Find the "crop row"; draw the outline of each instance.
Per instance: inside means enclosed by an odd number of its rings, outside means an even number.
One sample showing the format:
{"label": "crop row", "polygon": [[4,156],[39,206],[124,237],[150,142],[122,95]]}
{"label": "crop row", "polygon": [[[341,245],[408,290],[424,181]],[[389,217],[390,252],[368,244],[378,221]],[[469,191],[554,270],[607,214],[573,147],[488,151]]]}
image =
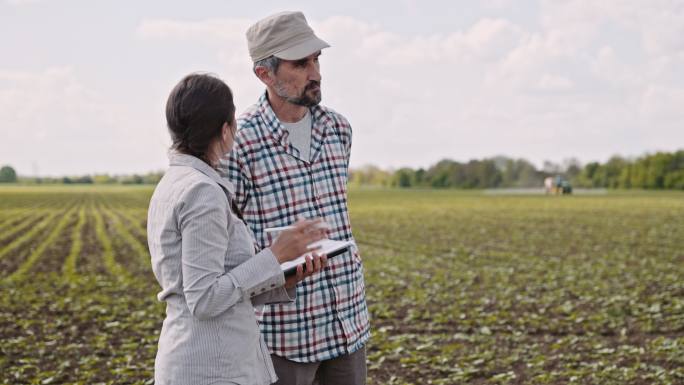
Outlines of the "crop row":
{"label": "crop row", "polygon": [[40,209],[23,214],[10,222],[11,226],[0,234],[0,272],[3,280],[12,281],[26,279],[34,272],[62,271],[66,276],[73,276],[80,273],[87,274],[106,274],[123,281],[134,280],[137,273],[149,271],[149,257],[140,220],[130,214],[124,214],[111,210],[96,199],[84,199],[62,208]]}

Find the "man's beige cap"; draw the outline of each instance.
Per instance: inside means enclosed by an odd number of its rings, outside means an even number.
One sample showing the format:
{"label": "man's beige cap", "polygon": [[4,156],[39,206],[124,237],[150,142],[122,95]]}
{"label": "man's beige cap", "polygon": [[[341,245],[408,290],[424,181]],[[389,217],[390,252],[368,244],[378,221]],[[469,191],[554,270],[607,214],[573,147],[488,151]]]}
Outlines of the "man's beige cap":
{"label": "man's beige cap", "polygon": [[254,62],[273,56],[287,60],[296,60],[301,59],[329,46],[329,44],[317,37],[309,26],[302,12],[291,12],[287,11],[275,14],[258,21],[247,30],[246,34],[249,53]]}

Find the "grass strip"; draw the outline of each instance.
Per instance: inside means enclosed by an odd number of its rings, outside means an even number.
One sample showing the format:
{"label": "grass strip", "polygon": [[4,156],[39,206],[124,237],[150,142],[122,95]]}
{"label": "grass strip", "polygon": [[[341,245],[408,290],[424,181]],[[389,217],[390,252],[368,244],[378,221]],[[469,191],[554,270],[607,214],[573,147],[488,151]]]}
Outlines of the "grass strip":
{"label": "grass strip", "polygon": [[16,249],[30,240],[37,234],[41,231],[46,228],[57,215],[64,212],[55,210],[30,230],[20,237],[17,238],[0,250],[0,260],[11,251]]}
{"label": "grass strip", "polygon": [[136,253],[139,259],[143,265],[149,265],[150,261],[150,256],[148,252],[147,246],[143,244],[130,232],[128,227],[124,226],[119,217],[112,210],[104,209],[103,212],[110,218],[115,230],[118,234]]}
{"label": "grass strip", "polygon": [[25,218],[31,215],[35,210],[21,209],[12,209],[10,210],[3,210],[0,214],[0,233],[1,233],[8,228],[14,224],[21,222]]}
{"label": "grass strip", "polygon": [[135,235],[143,239],[147,239],[147,231],[145,227],[140,225],[141,221],[134,215],[130,213],[130,210],[117,210],[116,212],[127,221],[128,221],[130,226],[129,229],[133,231],[134,235]]}
{"label": "grass strip", "polygon": [[105,267],[110,274],[116,278],[124,282],[131,282],[132,278],[128,272],[119,264],[116,262],[113,249],[112,242],[107,233],[102,214],[101,208],[93,208],[93,216],[95,220],[95,230],[96,236],[101,245],[103,250],[103,254],[102,256]]}
{"label": "grass strip", "polygon": [[83,245],[83,241],[81,235],[82,229],[86,221],[86,210],[84,206],[79,210],[78,217],[78,221],[74,227],[71,235],[72,241],[70,252],[66,259],[62,270],[67,279],[71,279],[77,275],[76,268],[76,264],[78,256],[80,253]]}
{"label": "grass strip", "polygon": [[[34,220],[46,211],[41,211],[39,212],[33,212],[28,214],[24,216],[18,220],[12,220],[4,225],[0,228],[0,232],[3,236],[0,236],[0,242],[4,242],[17,234],[25,230],[35,224]],[[12,229],[7,229],[12,226],[17,226]]]}
{"label": "grass strip", "polygon": [[71,208],[59,221],[56,226],[52,229],[47,238],[44,239],[32,252],[25,261],[21,264],[19,268],[6,279],[9,281],[16,281],[21,279],[33,266],[47,248],[53,244],[57,237],[61,235],[63,230],[70,221],[75,210],[75,208]]}

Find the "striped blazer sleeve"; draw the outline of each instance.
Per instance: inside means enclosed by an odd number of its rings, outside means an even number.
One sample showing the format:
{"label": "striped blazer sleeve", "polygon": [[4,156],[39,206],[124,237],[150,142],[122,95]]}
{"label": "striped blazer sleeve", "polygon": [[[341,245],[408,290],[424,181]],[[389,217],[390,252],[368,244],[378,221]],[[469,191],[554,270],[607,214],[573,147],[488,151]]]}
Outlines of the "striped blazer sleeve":
{"label": "striped blazer sleeve", "polygon": [[201,320],[215,317],[242,300],[249,300],[257,294],[284,285],[284,277],[277,261],[270,249],[266,249],[226,273],[224,266],[229,245],[227,197],[217,183],[203,182],[190,186],[177,208],[177,216],[181,233],[183,291],[191,314]]}

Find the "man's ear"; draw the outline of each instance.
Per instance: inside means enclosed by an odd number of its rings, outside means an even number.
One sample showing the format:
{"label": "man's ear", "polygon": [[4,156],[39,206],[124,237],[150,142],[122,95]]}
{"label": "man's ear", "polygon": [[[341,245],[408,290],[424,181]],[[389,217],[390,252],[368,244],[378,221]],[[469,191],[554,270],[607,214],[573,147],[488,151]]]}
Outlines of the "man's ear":
{"label": "man's ear", "polygon": [[271,71],[266,67],[261,66],[257,66],[255,69],[255,73],[258,78],[267,86],[270,87],[274,84],[275,80],[273,75]]}

